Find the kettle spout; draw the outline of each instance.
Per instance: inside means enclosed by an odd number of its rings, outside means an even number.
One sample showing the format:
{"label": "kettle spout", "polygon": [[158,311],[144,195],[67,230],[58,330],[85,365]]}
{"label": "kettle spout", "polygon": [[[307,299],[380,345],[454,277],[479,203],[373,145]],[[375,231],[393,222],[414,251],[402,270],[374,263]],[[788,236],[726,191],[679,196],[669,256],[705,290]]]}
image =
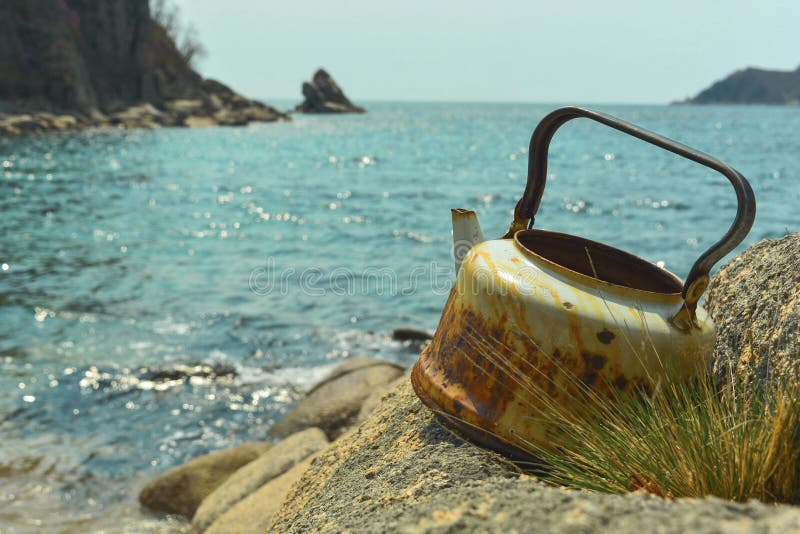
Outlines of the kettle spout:
{"label": "kettle spout", "polygon": [[458,208],[451,209],[452,216],[453,238],[453,253],[455,264],[456,274],[457,274],[466,255],[473,246],[485,240],[475,211]]}

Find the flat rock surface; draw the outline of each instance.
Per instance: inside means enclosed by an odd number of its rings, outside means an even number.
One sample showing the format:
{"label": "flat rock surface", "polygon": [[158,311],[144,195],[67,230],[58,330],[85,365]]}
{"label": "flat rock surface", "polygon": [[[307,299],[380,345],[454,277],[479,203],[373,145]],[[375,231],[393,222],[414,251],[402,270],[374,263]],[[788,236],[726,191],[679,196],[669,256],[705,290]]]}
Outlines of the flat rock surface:
{"label": "flat rock surface", "polygon": [[311,463],[311,457],[301,463],[296,465],[281,475],[262,486],[255,492],[239,502],[215,521],[205,533],[210,534],[262,534],[271,524],[273,515],[280,507],[290,489],[303,475]]}
{"label": "flat rock surface", "polygon": [[258,490],[260,487],[289,470],[295,465],[326,446],[328,441],[324,433],[319,428],[310,428],[290,436],[235,472],[214,491],[203,500],[192,519],[192,525],[195,530],[203,531],[228,510],[239,502]]}
{"label": "flat rock surface", "polygon": [[787,506],[768,506],[756,502],[741,504],[715,499],[671,501],[640,493],[624,495],[597,494],[554,488],[520,472],[497,455],[471,445],[442,427],[416,397],[409,382],[405,381],[385,397],[365,423],[341,438],[314,458],[310,467],[291,489],[271,525],[271,532],[449,532],[476,531],[499,532],[642,532],[787,532],[800,530],[800,510]]}
{"label": "flat rock surface", "polygon": [[760,241],[750,247],[727,264],[714,276],[704,305],[718,328],[714,357],[714,371],[722,379],[732,370],[745,381],[755,378],[761,381],[768,377],[797,381],[800,376],[800,256],[800,233],[794,233],[778,239]]}
{"label": "flat rock surface", "polygon": [[203,499],[210,494],[233,473],[243,466],[254,460],[269,449],[271,445],[264,443],[247,443],[198,457],[161,475],[144,486],[139,495],[140,503],[151,510],[180,515],[191,518]]}

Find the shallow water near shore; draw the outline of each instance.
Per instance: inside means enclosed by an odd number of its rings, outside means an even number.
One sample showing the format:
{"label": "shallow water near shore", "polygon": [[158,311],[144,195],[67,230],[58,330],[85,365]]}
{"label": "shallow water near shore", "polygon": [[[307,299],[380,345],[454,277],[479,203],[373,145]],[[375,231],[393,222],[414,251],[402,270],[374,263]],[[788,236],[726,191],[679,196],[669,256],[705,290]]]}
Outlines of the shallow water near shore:
{"label": "shallow water near shore", "polygon": [[[476,208],[487,238],[503,234],[525,185],[528,141],[534,126],[555,105],[373,103],[365,116],[295,116],[292,122],[230,128],[94,131],[0,140],[0,480],[0,528],[24,531],[62,524],[67,530],[163,528],[136,510],[135,495],[145,480],[196,455],[244,441],[265,439],[270,425],[315,381],[347,357],[370,356],[410,365],[416,358],[416,348],[391,340],[391,330],[399,325],[434,329],[453,278],[449,208]],[[566,124],[553,139],[547,188],[536,226],[581,235],[636,253],[684,277],[697,256],[724,234],[737,208],[734,193],[723,176],[586,120]],[[605,106],[594,107],[696,147],[734,166],[751,181],[758,200],[758,216],[745,245],[800,229],[797,207],[800,196],[800,107]]]}

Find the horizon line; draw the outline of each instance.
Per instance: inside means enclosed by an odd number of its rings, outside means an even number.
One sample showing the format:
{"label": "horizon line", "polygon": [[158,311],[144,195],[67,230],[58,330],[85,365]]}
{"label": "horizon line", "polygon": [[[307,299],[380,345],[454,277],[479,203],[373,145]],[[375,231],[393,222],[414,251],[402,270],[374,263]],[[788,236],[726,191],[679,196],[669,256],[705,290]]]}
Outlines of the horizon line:
{"label": "horizon line", "polygon": [[[662,105],[667,106],[681,101],[677,100],[671,102],[657,101],[636,101],[632,102],[612,101],[570,100],[501,100],[453,99],[412,99],[378,98],[354,99],[350,98],[351,101],[356,104],[363,102],[380,103],[417,103],[446,104],[450,103],[455,104],[531,104],[554,105]],[[270,101],[296,101],[298,104],[303,102],[303,98],[279,96],[266,97],[256,96],[255,98],[267,103]]]}

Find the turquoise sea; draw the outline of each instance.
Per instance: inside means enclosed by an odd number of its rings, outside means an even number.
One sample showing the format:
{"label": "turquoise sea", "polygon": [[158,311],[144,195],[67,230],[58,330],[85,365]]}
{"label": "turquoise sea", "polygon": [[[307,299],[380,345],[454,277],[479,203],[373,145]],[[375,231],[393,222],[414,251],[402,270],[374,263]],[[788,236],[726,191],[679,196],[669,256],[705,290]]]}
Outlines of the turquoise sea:
{"label": "turquoise sea", "polygon": [[[368,356],[412,364],[417,350],[390,338],[395,326],[434,329],[453,278],[449,208],[476,208],[487,237],[502,235],[525,185],[528,141],[536,122],[556,105],[500,104],[367,103],[368,115],[295,117],[292,122],[228,128],[98,131],[0,140],[0,504],[0,531],[125,529],[140,531],[158,527],[136,508],[135,496],[143,481],[200,453],[245,441],[264,439],[272,422],[329,369],[349,357]],[[552,142],[548,184],[536,226],[577,234],[629,250],[684,276],[697,256],[725,232],[735,212],[735,198],[728,181],[714,172],[596,124],[578,120],[563,126]],[[751,181],[758,200],[758,218],[745,244],[800,230],[800,108],[599,105],[594,107],[708,152],[737,168]]]}

